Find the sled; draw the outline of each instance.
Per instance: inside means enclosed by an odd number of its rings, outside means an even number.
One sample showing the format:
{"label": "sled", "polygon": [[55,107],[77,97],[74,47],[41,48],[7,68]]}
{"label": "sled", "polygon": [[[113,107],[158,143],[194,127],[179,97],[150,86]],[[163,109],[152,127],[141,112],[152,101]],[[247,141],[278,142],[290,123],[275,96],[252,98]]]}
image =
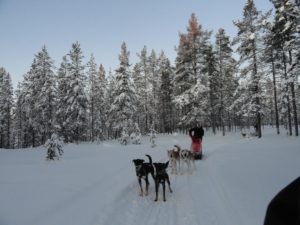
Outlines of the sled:
{"label": "sled", "polygon": [[197,138],[193,139],[192,140],[191,149],[194,154],[194,158],[197,159],[195,160],[202,159],[202,140],[200,139],[195,139]]}

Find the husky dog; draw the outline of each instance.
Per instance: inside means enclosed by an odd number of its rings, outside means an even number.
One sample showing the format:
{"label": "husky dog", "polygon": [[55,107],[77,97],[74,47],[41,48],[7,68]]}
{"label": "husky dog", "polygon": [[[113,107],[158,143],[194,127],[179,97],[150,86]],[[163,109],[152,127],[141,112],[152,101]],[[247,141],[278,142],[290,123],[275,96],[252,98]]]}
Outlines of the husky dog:
{"label": "husky dog", "polygon": [[193,165],[194,169],[196,168],[195,165],[195,156],[193,152],[189,150],[185,149],[183,149],[184,150],[181,150],[180,159],[183,164],[187,164],[188,172],[192,173],[191,166],[191,162]]}
{"label": "husky dog", "polygon": [[[169,160],[171,163],[171,169],[172,169],[171,173],[173,174],[177,174],[180,169],[180,150],[181,150],[179,146],[178,145],[174,145],[175,148],[170,150],[167,150],[167,155],[168,153]],[[178,171],[177,169],[178,166]]]}
{"label": "husky dog", "polygon": [[182,148],[178,145],[175,145],[176,149],[177,147],[177,151],[179,154],[179,158],[178,162],[179,161],[181,165],[181,170],[183,166],[183,164],[186,164],[189,172],[191,173],[192,172],[191,167],[191,162],[193,165],[195,170],[196,166],[195,168],[195,154],[191,151],[187,149],[180,149]]}

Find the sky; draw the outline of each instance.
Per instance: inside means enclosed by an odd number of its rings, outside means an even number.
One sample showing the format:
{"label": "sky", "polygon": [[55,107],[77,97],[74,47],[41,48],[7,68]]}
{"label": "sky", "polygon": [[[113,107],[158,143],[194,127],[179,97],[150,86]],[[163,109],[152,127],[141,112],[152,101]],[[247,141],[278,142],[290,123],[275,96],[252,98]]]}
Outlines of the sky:
{"label": "sky", "polygon": [[[134,64],[138,59],[137,55],[146,44],[149,53],[153,48],[158,54],[162,49],[173,64],[176,57],[175,49],[179,41],[179,32],[185,32],[191,14],[195,13],[204,30],[213,30],[214,34],[220,28],[224,28],[227,34],[233,37],[237,32],[232,22],[234,20],[242,19],[242,13],[246,0],[146,0],[26,0],[0,0],[0,67],[4,67],[11,75],[14,87],[23,79],[23,75],[29,70],[35,55],[46,45],[47,49],[57,68],[60,64],[63,56],[70,52],[72,43],[78,41],[81,45],[84,56],[84,62],[87,62],[92,53],[95,57],[97,64],[102,64],[107,71],[116,69],[119,64],[118,56],[120,52],[122,42],[125,41],[130,52],[130,63]],[[265,12],[273,7],[268,0],[255,0],[257,9]],[[214,35],[211,41],[214,42]]]}

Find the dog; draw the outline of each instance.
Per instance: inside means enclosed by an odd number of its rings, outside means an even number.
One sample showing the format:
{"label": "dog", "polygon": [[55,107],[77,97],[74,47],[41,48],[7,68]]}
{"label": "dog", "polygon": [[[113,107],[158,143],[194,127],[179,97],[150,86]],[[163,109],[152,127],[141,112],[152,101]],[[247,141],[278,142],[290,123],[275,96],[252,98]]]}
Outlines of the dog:
{"label": "dog", "polygon": [[150,155],[145,155],[148,157],[149,161],[148,163],[143,159],[134,159],[132,160],[135,166],[136,176],[137,176],[140,188],[140,196],[143,196],[144,192],[143,191],[142,183],[142,179],[144,179],[146,184],[146,188],[145,193],[146,197],[148,194],[149,184],[148,175],[151,174],[153,179],[154,180],[155,180],[154,175],[154,168],[152,163],[152,159]]}
{"label": "dog", "polygon": [[187,165],[188,171],[189,172],[191,173],[192,172],[191,167],[191,162],[193,165],[195,170],[196,166],[195,168],[195,155],[191,150],[185,149],[180,149],[182,148],[178,145],[176,145],[174,146],[178,149],[181,166],[182,168],[183,164],[185,164]]}
{"label": "dog", "polygon": [[174,145],[175,148],[170,150],[167,150],[167,154],[171,163],[172,174],[177,174],[177,168],[178,166],[178,171],[180,171],[180,152],[181,148],[177,145]]}
{"label": "dog", "polygon": [[167,169],[169,162],[168,160],[166,163],[153,163],[155,170],[155,188],[156,196],[154,201],[156,201],[158,200],[158,196],[159,186],[161,183],[163,187],[163,201],[166,201],[165,190],[165,182],[169,183],[168,184],[169,190],[171,194],[173,192],[171,188],[170,183],[169,176],[167,172]]}
{"label": "dog", "polygon": [[186,149],[182,149],[184,150],[181,150],[181,156],[180,154],[181,158],[180,156],[182,163],[183,164],[187,164],[188,172],[192,173],[191,166],[191,162],[193,165],[194,169],[196,168],[195,165],[195,154],[191,151]]}

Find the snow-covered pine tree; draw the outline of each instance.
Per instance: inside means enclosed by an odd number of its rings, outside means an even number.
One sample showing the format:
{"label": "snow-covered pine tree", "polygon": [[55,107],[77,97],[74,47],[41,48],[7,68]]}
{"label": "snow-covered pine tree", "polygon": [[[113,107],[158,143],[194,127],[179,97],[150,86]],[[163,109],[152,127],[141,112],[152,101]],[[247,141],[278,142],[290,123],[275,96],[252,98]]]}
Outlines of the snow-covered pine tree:
{"label": "snow-covered pine tree", "polygon": [[[265,66],[267,73],[272,74],[273,92],[273,104],[272,104],[274,108],[273,113],[274,111],[274,116],[276,126],[277,134],[280,134],[279,118],[278,99],[277,75],[279,74],[279,70],[277,65],[280,60],[280,52],[276,50],[276,49],[273,30],[273,24],[268,21],[269,17],[270,17],[271,11],[270,11],[262,21],[262,25],[265,33],[263,37],[264,43],[264,52],[261,59],[265,64]],[[274,121],[272,121],[273,125]]]}
{"label": "snow-covered pine tree", "polygon": [[129,53],[126,45],[124,41],[121,47],[121,52],[119,56],[120,63],[119,67],[116,71],[115,86],[114,92],[112,93],[114,100],[109,111],[110,116],[110,120],[116,133],[116,136],[120,136],[122,130],[131,130],[130,124],[133,124],[133,116],[136,111],[136,95],[131,79],[130,80],[131,74],[129,60]]}
{"label": "snow-covered pine tree", "polygon": [[106,83],[105,76],[105,70],[102,64],[100,66],[97,72],[97,66],[95,62],[94,56],[92,55],[87,65],[88,69],[87,73],[89,81],[89,86],[88,90],[89,94],[89,121],[90,139],[92,142],[96,140],[104,140],[105,117],[106,112],[105,97],[105,87]]}
{"label": "snow-covered pine tree", "polygon": [[47,148],[47,154],[46,159],[48,160],[52,160],[59,159],[59,157],[63,155],[64,151],[63,150],[63,142],[62,140],[57,134],[53,133],[50,139],[48,139],[44,145],[45,148]]}
{"label": "snow-covered pine tree", "polygon": [[115,76],[110,69],[108,73],[107,82],[108,85],[107,86],[105,89],[105,94],[106,112],[106,117],[105,126],[107,130],[107,137],[108,139],[115,138],[115,139],[117,138],[117,134],[118,133],[114,132],[113,125],[113,117],[110,113],[110,108],[114,102],[114,96],[116,88],[116,80]]}
{"label": "snow-covered pine tree", "polygon": [[89,127],[90,139],[93,143],[96,140],[104,140],[104,132],[103,134],[106,109],[104,102],[105,94],[104,90],[105,86],[105,72],[104,68],[101,64],[97,72],[97,66],[95,62],[94,56],[92,55],[87,65],[88,69],[87,73],[89,81],[88,93],[89,97]]}
{"label": "snow-covered pine tree", "polygon": [[292,105],[293,116],[295,131],[295,135],[298,136],[299,134],[298,127],[297,108],[296,99],[295,82],[297,82],[299,69],[300,55],[299,51],[300,45],[300,12],[296,2],[292,0],[271,0],[276,10],[275,13],[274,25],[273,30],[276,35],[276,39],[275,39],[277,47],[282,49],[282,62],[284,70],[284,76],[286,84],[286,98],[288,110],[289,126],[289,134],[292,135],[291,122],[290,114],[291,112],[290,105],[289,92],[290,92],[292,100],[291,99]]}
{"label": "snow-covered pine tree", "polygon": [[26,112],[24,108],[25,106],[25,96],[24,85],[25,81],[18,83],[17,88],[15,92],[15,106],[13,110],[13,124],[14,129],[13,133],[14,139],[14,147],[17,148],[23,148],[28,147],[27,143],[26,145],[27,139],[24,138],[26,134],[26,129],[28,122],[26,115]]}
{"label": "snow-covered pine tree", "polygon": [[[237,100],[244,103],[242,109],[243,110],[239,112],[246,117],[252,118],[252,124],[257,127],[257,134],[260,139],[262,135],[261,130],[262,121],[261,94],[261,82],[262,76],[261,69],[262,67],[259,61],[259,55],[261,51],[261,43],[260,32],[262,27],[260,22],[262,14],[261,12],[257,10],[253,1],[254,0],[247,0],[246,4],[243,11],[243,19],[240,21],[234,21],[234,25],[238,28],[238,32],[237,36],[234,40],[234,44],[239,44],[237,51],[240,55],[239,64],[244,67],[240,70],[241,78],[245,80],[243,81],[246,86],[244,90],[245,92],[240,95],[241,99]],[[247,80],[247,83],[244,81]]]}
{"label": "snow-covered pine tree", "polygon": [[100,112],[96,126],[99,126],[100,128],[98,131],[99,136],[100,140],[101,140],[105,139],[108,135],[108,130],[106,122],[108,117],[107,113],[110,105],[109,104],[106,100],[107,90],[107,86],[108,82],[106,76],[106,72],[104,66],[100,64],[98,72],[98,77],[97,79],[99,82],[98,88],[96,88],[98,95],[97,93],[98,98],[96,102],[98,112],[99,111]]}
{"label": "snow-covered pine tree", "polygon": [[77,41],[76,43],[72,44],[72,48],[68,55],[70,59],[70,63],[68,67],[69,70],[67,79],[68,81],[67,85],[66,108],[66,114],[65,127],[68,134],[66,142],[77,142],[86,140],[87,118],[87,97],[85,91],[85,83],[87,79],[84,70],[84,66],[82,62],[83,56],[80,45]]}
{"label": "snow-covered pine tree", "polygon": [[45,143],[47,137],[50,137],[50,133],[54,130],[54,121],[55,117],[54,113],[56,105],[56,98],[55,75],[53,71],[54,67],[53,62],[45,46],[43,46],[41,51],[36,54],[30,69],[28,73],[24,76],[24,80],[22,84],[22,94],[19,96],[23,99],[19,99],[22,106],[20,106],[26,115],[25,120],[26,126],[23,126],[24,130],[24,139],[27,139],[23,143],[26,147],[30,146],[30,145],[34,147]]}
{"label": "snow-covered pine tree", "polygon": [[158,108],[158,98],[159,100],[158,88],[160,84],[159,85],[158,67],[158,60],[156,54],[154,50],[152,50],[150,55],[149,58],[149,67],[150,87],[149,91],[150,101],[150,106],[149,110],[150,116],[150,124],[154,124],[154,125],[156,129],[159,125]]}
{"label": "snow-covered pine tree", "polygon": [[213,46],[211,45],[210,44],[205,52],[205,60],[206,62],[203,69],[203,73],[207,74],[209,86],[209,101],[210,121],[210,125],[212,128],[213,133],[216,134],[216,127],[219,126],[217,119],[218,105],[219,101],[217,100],[219,99],[218,95],[219,93],[215,90],[218,90],[219,86],[219,77],[218,79],[219,74],[217,71],[217,63],[215,53],[213,50]]}
{"label": "snow-covered pine tree", "polygon": [[232,94],[235,87],[234,83],[235,61],[232,56],[233,51],[230,46],[231,44],[229,37],[226,34],[224,29],[221,27],[216,35],[215,53],[216,61],[216,65],[218,80],[217,88],[218,92],[218,101],[217,108],[220,124],[222,131],[223,136],[225,136],[225,126],[231,127],[230,117],[231,113],[228,109],[232,102],[233,98]]}
{"label": "snow-covered pine tree", "polygon": [[192,14],[187,29],[187,34],[180,34],[180,38],[179,45],[177,49],[176,65],[176,69],[174,82],[175,92],[175,102],[179,112],[180,112],[180,128],[183,130],[188,128],[196,121],[200,121],[204,123],[209,115],[208,114],[208,98],[207,77],[202,73],[204,62],[204,53],[208,44],[207,42],[210,36],[211,32],[203,32],[201,25],[199,25],[195,14]]}
{"label": "snow-covered pine tree", "polygon": [[10,75],[2,66],[0,69],[0,148],[5,148],[7,149],[13,147],[11,138],[12,138],[13,125],[12,124],[12,112],[14,100],[13,99],[13,89]]}
{"label": "snow-covered pine tree", "polygon": [[165,55],[163,51],[160,54],[158,61],[158,74],[160,77],[159,88],[158,109],[158,113],[160,120],[159,125],[160,123],[160,127],[159,132],[168,133],[172,133],[174,125],[174,115],[173,92],[173,87],[172,80],[174,75],[174,71],[171,65],[169,60]]}
{"label": "snow-covered pine tree", "polygon": [[135,123],[134,125],[134,129],[130,136],[130,137],[132,144],[141,144],[141,137],[142,137],[140,129],[138,123]]}
{"label": "snow-covered pine tree", "polygon": [[142,133],[145,134],[149,129],[151,123],[150,122],[150,109],[151,91],[150,93],[151,88],[151,84],[150,80],[151,80],[149,68],[149,58],[147,54],[147,48],[145,45],[144,47],[139,54],[136,55],[139,57],[139,60],[134,67],[133,73],[132,76],[136,90],[137,96],[137,103],[138,107],[137,109],[139,125],[141,128]]}
{"label": "snow-covered pine tree", "polygon": [[57,81],[57,87],[58,85],[57,92],[57,101],[56,122],[56,131],[60,137],[61,136],[67,143],[68,141],[68,134],[66,128],[67,110],[68,88],[69,67],[69,63],[67,55],[63,56],[62,61],[58,70]]}
{"label": "snow-covered pine tree", "polygon": [[37,123],[40,128],[38,128],[42,138],[41,143],[45,143],[48,138],[49,140],[51,133],[55,132],[54,131],[55,120],[56,102],[57,96],[56,87],[56,83],[54,71],[54,63],[49,54],[47,50],[46,46],[43,46],[41,51],[36,55],[36,66],[35,71],[37,78],[36,84],[41,86],[36,87],[38,92],[36,97],[37,101],[35,104],[36,112],[41,114],[37,118]]}

